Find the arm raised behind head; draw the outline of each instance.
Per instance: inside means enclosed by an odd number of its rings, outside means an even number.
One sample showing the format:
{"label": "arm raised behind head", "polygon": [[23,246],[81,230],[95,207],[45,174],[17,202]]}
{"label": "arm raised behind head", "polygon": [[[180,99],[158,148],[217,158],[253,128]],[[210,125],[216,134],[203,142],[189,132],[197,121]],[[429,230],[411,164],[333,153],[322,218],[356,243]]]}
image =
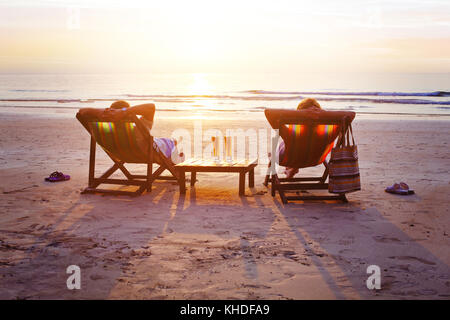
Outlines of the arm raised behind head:
{"label": "arm raised behind head", "polygon": [[152,102],[147,104],[143,104],[134,106],[127,109],[126,112],[128,114],[140,115],[144,117],[146,119],[144,120],[153,121],[154,116],[155,112],[155,106]]}
{"label": "arm raised behind head", "polygon": [[78,111],[77,117],[79,120],[90,121],[116,121],[125,119],[131,115],[141,115],[146,122],[152,123],[153,121],[155,110],[155,106],[152,102],[148,104],[139,105],[125,109],[114,109],[108,108],[104,109],[88,108],[83,108]]}

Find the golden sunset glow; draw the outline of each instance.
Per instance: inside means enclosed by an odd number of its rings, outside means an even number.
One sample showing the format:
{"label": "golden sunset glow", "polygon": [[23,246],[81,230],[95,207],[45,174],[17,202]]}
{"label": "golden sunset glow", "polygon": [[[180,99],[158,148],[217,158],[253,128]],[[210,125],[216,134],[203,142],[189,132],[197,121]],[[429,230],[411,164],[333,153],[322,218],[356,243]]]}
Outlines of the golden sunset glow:
{"label": "golden sunset glow", "polygon": [[144,1],[78,1],[5,1],[0,4],[0,39],[2,46],[0,57],[0,69],[5,72],[176,72],[203,73],[217,72],[352,71],[421,72],[450,72],[450,3],[445,1],[433,1],[421,2],[410,0],[393,2],[375,1],[365,4],[352,0],[342,2],[322,1],[318,4],[307,1],[238,1],[222,2],[200,1],[167,1],[155,3]]}
{"label": "golden sunset glow", "polygon": [[193,74],[192,77],[193,77],[192,82],[188,87],[188,89],[191,95],[207,95],[211,93],[212,91],[212,87],[209,83],[207,79],[205,74]]}

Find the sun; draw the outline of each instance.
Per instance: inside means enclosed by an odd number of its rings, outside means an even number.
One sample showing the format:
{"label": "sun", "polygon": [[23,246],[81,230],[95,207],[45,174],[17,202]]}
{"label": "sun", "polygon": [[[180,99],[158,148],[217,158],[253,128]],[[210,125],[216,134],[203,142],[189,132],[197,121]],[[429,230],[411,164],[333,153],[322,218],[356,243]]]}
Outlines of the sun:
{"label": "sun", "polygon": [[192,81],[190,85],[188,87],[189,94],[194,95],[210,95],[212,92],[213,88],[211,84],[209,82],[206,74],[198,73],[196,74],[192,74]]}

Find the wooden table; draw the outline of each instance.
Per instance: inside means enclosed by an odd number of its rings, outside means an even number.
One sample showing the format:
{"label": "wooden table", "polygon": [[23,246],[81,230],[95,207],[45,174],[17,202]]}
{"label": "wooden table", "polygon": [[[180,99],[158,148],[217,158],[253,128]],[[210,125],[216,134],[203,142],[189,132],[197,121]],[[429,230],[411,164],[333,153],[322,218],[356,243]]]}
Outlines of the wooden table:
{"label": "wooden table", "polygon": [[[180,194],[186,194],[185,177],[185,172],[191,172],[191,181],[190,185],[194,186],[196,179],[196,172],[234,172],[239,173],[239,195],[243,197],[245,190],[245,176],[247,172],[249,175],[249,188],[254,187],[254,169],[257,164],[257,159],[234,160],[230,162],[222,161],[216,162],[211,159],[197,159],[193,158],[185,161],[175,166],[179,171],[180,179]],[[216,183],[220,184],[220,180]]]}

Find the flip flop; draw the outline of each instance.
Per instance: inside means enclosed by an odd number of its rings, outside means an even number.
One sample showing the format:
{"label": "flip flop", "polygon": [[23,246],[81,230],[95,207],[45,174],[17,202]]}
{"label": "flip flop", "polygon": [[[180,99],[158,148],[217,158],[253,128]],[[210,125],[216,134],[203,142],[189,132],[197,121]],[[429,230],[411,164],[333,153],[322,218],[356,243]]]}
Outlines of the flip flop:
{"label": "flip flop", "polygon": [[56,182],[69,180],[70,178],[70,176],[69,175],[65,175],[61,172],[56,171],[52,173],[49,175],[50,176],[45,178],[45,181],[52,182]]}
{"label": "flip flop", "polygon": [[414,192],[413,190],[409,190],[409,189],[408,185],[402,182],[403,183],[395,183],[391,186],[386,188],[385,191],[385,192],[395,194],[402,195],[406,195],[413,194]]}
{"label": "flip flop", "polygon": [[415,193],[413,189],[410,189],[408,185],[406,183],[402,182],[399,183],[401,188],[408,191],[408,194],[413,194]]}

